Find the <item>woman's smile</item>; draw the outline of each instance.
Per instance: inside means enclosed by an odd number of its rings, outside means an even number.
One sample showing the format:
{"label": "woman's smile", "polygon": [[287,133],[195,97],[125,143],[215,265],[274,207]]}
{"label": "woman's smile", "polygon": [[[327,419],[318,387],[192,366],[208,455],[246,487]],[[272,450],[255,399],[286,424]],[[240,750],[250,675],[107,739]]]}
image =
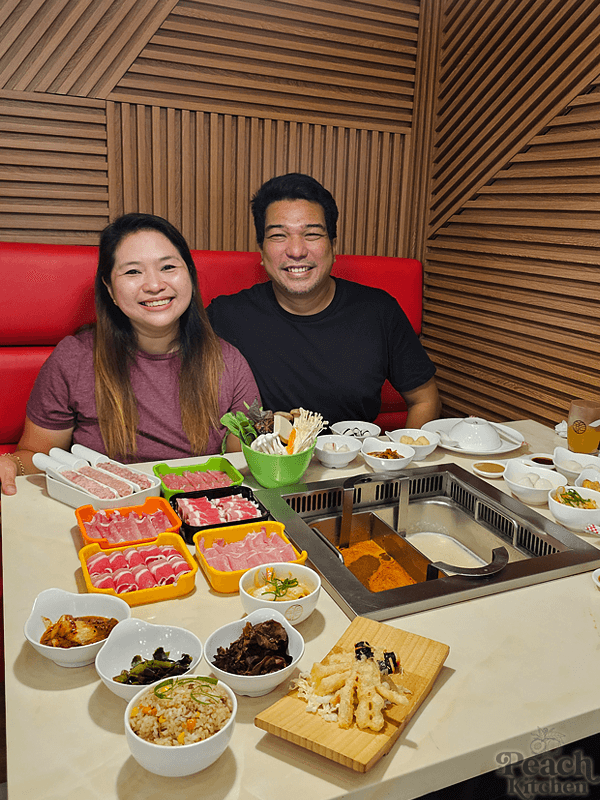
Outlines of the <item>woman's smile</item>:
{"label": "woman's smile", "polygon": [[188,307],[192,298],[192,284],[188,269],[178,250],[165,235],[153,230],[143,230],[127,236],[116,249],[109,290],[114,302],[129,319],[137,335],[140,347],[155,352],[168,351],[178,335],[180,317]]}

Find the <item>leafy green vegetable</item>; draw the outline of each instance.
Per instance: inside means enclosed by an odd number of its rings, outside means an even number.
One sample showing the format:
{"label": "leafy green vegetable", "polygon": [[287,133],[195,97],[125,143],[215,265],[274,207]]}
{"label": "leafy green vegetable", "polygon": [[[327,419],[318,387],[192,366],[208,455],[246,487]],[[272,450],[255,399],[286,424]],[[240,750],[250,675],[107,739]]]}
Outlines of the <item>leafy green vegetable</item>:
{"label": "leafy green vegetable", "polygon": [[[298,586],[298,578],[290,578],[280,579],[275,576],[266,580],[265,590],[261,593],[264,595],[267,594],[274,594],[274,600],[285,596],[291,587],[292,588]],[[271,586],[271,589],[267,589],[266,586]]]}
{"label": "leafy green vegetable", "polygon": [[234,414],[230,412],[225,413],[220,421],[230,432],[239,438],[245,444],[249,446],[253,440],[257,438],[257,432],[252,422],[241,410]]}
{"label": "leafy green vegetable", "polygon": [[169,658],[169,652],[165,652],[163,648],[159,647],[154,652],[152,659],[144,660],[139,654],[133,657],[130,670],[123,670],[119,675],[112,677],[115,682],[131,685],[146,685],[171,675],[181,675],[189,669],[192,659],[189,654],[184,654],[180,659],[176,661]]}
{"label": "leafy green vegetable", "polygon": [[167,698],[176,685],[188,684],[192,684],[191,698],[197,702],[203,704],[208,704],[217,702],[221,696],[209,692],[206,684],[211,685],[216,685],[219,681],[215,678],[200,676],[192,676],[187,678],[170,679],[159,684],[153,690],[155,695],[160,699]]}

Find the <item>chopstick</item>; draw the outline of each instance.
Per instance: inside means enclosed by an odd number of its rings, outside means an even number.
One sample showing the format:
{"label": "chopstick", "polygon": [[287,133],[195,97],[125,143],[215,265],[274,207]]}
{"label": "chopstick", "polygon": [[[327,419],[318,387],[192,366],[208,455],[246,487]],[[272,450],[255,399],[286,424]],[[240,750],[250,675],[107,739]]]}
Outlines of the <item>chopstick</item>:
{"label": "chopstick", "polygon": [[490,423],[498,432],[501,438],[502,438],[513,443],[521,445],[524,444],[524,439],[517,434],[512,435],[512,434],[507,432],[505,428],[499,425],[498,423],[490,422]]}

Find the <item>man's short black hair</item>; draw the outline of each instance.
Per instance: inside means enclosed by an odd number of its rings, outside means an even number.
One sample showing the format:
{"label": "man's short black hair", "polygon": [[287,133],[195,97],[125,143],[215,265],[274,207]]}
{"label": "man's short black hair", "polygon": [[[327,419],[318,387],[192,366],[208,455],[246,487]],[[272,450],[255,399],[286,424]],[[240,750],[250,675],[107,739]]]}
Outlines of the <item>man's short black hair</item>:
{"label": "man's short black hair", "polygon": [[337,229],[338,209],[335,201],[330,192],[311,176],[300,173],[291,173],[275,177],[264,183],[252,198],[251,203],[258,245],[262,247],[265,234],[265,220],[267,208],[271,203],[283,200],[305,200],[318,203],[323,209],[328,237],[333,242],[337,236]]}

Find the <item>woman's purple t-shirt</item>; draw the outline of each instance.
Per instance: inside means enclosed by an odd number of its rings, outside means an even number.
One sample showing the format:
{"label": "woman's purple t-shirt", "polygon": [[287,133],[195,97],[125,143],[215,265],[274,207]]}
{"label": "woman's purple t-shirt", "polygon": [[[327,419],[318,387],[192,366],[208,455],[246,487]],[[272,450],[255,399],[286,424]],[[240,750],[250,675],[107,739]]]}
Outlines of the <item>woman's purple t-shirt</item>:
{"label": "woman's purple t-shirt", "polygon": [[[59,343],[41,369],[27,404],[27,415],[32,422],[44,429],[59,430],[74,428],[73,442],[104,453],[104,446],[97,417],[94,388],[95,382],[93,359],[93,332],[89,330],[73,336],[68,336]],[[137,453],[132,460],[138,462],[188,457],[193,455],[182,425],[179,398],[179,357],[176,353],[161,355],[149,354],[139,351],[131,370],[131,381],[138,407]],[[245,359],[236,348],[221,339],[224,367],[220,384],[219,416],[231,411],[245,410],[244,401],[249,405],[260,396],[252,373]],[[222,426],[211,430],[206,454],[219,453],[226,429]]]}

